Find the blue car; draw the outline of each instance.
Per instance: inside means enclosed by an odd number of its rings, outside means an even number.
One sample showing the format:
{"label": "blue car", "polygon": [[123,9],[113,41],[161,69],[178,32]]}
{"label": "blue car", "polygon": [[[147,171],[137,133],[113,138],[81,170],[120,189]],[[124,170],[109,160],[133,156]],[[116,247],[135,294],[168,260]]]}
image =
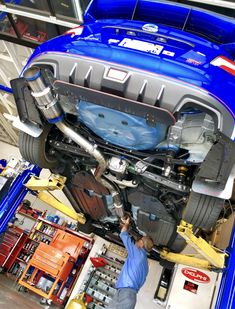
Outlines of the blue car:
{"label": "blue car", "polygon": [[157,247],[166,247],[175,252],[180,252],[186,243],[175,231],[181,219],[193,224],[195,230],[202,229],[210,232],[223,210],[225,201],[231,197],[234,177],[235,149],[234,102],[235,86],[235,20],[209,11],[165,1],[153,0],[92,0],[84,15],[84,24],[39,46],[31,56],[20,77],[11,82],[21,123],[19,145],[22,156],[32,163],[67,177],[65,192],[76,210],[86,214],[88,223],[80,229],[92,228],[98,234],[114,241],[117,237],[119,221],[125,212],[132,216],[132,231],[137,235],[150,234]]}

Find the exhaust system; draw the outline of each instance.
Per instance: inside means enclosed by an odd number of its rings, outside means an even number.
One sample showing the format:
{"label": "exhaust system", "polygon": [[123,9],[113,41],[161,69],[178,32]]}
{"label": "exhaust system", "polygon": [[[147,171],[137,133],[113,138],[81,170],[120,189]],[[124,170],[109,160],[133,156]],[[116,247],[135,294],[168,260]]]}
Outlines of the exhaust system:
{"label": "exhaust system", "polygon": [[100,151],[96,147],[96,145],[93,145],[89,142],[82,136],[75,132],[70,125],[65,122],[64,118],[64,114],[59,102],[56,97],[53,93],[51,87],[47,84],[40,68],[34,66],[27,69],[24,73],[24,77],[28,82],[32,90],[31,95],[35,98],[38,107],[44,115],[48,122],[56,125],[61,132],[73,140],[77,144],[81,147],[88,153],[95,158],[98,163],[98,165],[95,171],[95,176],[96,180],[106,187],[110,192],[113,198],[113,201],[116,213],[118,217],[123,217],[124,213],[123,206],[120,197],[120,195],[114,186],[109,182],[105,179],[101,177],[105,171],[107,167],[107,163],[104,157]]}

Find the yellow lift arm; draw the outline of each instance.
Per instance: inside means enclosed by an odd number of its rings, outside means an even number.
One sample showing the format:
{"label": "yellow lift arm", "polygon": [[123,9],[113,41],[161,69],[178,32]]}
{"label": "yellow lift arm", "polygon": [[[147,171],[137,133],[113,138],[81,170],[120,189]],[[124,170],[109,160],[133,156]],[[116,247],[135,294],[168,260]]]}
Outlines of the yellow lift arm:
{"label": "yellow lift arm", "polygon": [[[82,224],[86,224],[86,219],[83,213],[78,213],[74,211],[74,210],[60,202],[57,198],[52,195],[49,191],[58,190],[62,190],[64,186],[66,179],[67,178],[59,175],[52,174],[49,179],[41,179],[35,176],[31,176],[30,180],[25,184],[26,187],[31,190],[35,192],[37,192],[37,197],[44,202],[48,204],[66,215]],[[47,191],[45,192],[42,191]]]}
{"label": "yellow lift arm", "polygon": [[[177,233],[185,239],[187,243],[195,249],[198,253],[204,257],[204,259],[198,258],[194,255],[190,254],[190,255],[183,254],[170,252],[166,249],[162,249],[160,252],[160,257],[174,263],[187,265],[208,270],[218,269],[222,269],[224,268],[226,253],[221,252],[220,250],[208,244],[205,240],[200,237],[195,236],[193,233],[193,226],[182,220],[177,228]],[[31,176],[30,180],[25,184],[27,188],[37,193],[38,198],[68,216],[82,224],[85,224],[86,220],[84,214],[75,212],[74,210],[67,206],[63,204],[57,199],[52,195],[51,195],[49,191],[58,190],[62,190],[65,184],[66,178],[59,175],[52,174],[49,179],[41,179],[35,176]]]}
{"label": "yellow lift arm", "polygon": [[208,270],[223,269],[225,264],[225,258],[227,254],[214,247],[209,244],[203,239],[194,235],[193,232],[193,225],[186,222],[182,220],[177,228],[177,233],[183,237],[189,245],[193,247],[198,253],[202,255],[205,259],[198,258],[193,255],[187,255],[169,252],[167,249],[162,249],[160,252],[160,257],[174,263],[187,265]]}

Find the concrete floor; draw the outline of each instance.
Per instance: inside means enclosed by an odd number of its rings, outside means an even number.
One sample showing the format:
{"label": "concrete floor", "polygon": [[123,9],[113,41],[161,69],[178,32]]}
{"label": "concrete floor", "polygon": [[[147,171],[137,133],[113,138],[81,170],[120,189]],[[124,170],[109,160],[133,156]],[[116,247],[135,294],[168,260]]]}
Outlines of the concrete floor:
{"label": "concrete floor", "polygon": [[[18,289],[18,283],[13,280],[9,278],[4,274],[0,274],[0,308],[3,309],[13,309],[17,308],[24,309],[47,309],[51,308],[47,305],[41,305],[40,303],[40,299],[41,297],[31,292],[19,292]],[[58,309],[65,308],[62,306],[57,306],[53,305],[51,306],[54,309]]]}

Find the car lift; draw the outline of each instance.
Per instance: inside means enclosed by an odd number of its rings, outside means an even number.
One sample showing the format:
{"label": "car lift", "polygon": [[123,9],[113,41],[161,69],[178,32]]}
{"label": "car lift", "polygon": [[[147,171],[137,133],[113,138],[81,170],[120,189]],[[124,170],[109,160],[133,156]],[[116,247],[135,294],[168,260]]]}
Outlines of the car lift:
{"label": "car lift", "polygon": [[[48,204],[54,208],[65,214],[67,216],[77,221],[82,224],[86,224],[86,219],[83,213],[78,213],[69,207],[60,202],[57,198],[52,195],[49,191],[58,190],[62,190],[64,186],[66,179],[67,178],[59,175],[52,174],[49,178],[50,179],[41,179],[37,177],[32,175],[28,182],[25,185],[26,188],[33,191],[37,196],[39,199]],[[47,192],[42,192],[45,191]]]}
{"label": "car lift", "polygon": [[[225,258],[226,254],[221,252],[217,249],[208,244],[205,240],[200,237],[196,237],[193,233],[193,226],[189,224],[182,220],[180,224],[177,229],[178,234],[182,236],[190,246],[191,246],[205,258],[205,260],[197,258],[192,255],[186,255],[173,253],[168,251],[164,249],[160,251],[160,257],[169,261],[180,264],[184,264],[190,266],[206,269],[206,270],[223,269],[224,267]],[[65,182],[66,178],[61,176],[52,174],[49,179],[41,179],[35,176],[31,176],[30,180],[25,184],[26,188],[36,192],[38,198],[44,202],[55,208],[80,223],[85,224],[86,220],[84,214],[76,212],[67,206],[58,201],[55,197],[51,195],[49,191],[56,190],[62,190]]]}
{"label": "car lift", "polygon": [[[222,252],[208,244],[205,240],[200,237],[196,237],[193,233],[193,226],[182,220],[177,229],[178,234],[182,236],[186,241],[190,245],[206,259],[197,258],[193,255],[186,255],[169,252],[165,249],[160,250],[160,257],[174,263],[180,264],[184,264],[189,266],[201,268],[206,270],[223,271],[223,275],[215,309],[228,309],[234,307],[230,304],[235,304],[234,294],[235,280],[235,266],[232,260],[235,258],[235,227],[231,239],[230,247],[228,249],[229,254]],[[24,171],[21,175],[17,176],[9,190],[8,194],[0,204],[0,233],[3,229],[3,228],[11,218],[19,205],[28,191],[32,190],[34,194],[36,194],[39,199],[60,211],[66,215],[79,222],[85,224],[86,220],[84,214],[76,212],[67,206],[58,201],[49,191],[63,189],[66,178],[64,177],[52,174],[49,179],[41,179],[37,177],[42,170],[36,166],[30,166],[32,167]],[[225,269],[225,260],[227,265]]]}
{"label": "car lift", "polygon": [[9,221],[10,221],[14,214],[17,208],[23,200],[28,191],[29,190],[25,188],[24,184],[30,179],[31,175],[39,175],[41,170],[42,169],[37,166],[31,165],[18,175],[11,184],[9,188],[7,193],[0,202],[0,233],[2,233],[6,228]]}
{"label": "car lift", "polygon": [[[206,259],[202,259],[192,256],[194,255],[188,255],[178,254],[170,252],[165,249],[160,251],[160,257],[174,263],[183,264],[200,268],[208,270],[222,270],[224,266],[226,254],[221,252],[217,249],[208,244],[205,240],[200,237],[196,237],[193,233],[193,226],[189,224],[182,220],[180,224],[177,229],[178,234],[184,238],[189,245],[193,247],[196,251],[202,255]],[[84,214],[76,212],[67,206],[58,201],[55,197],[51,195],[49,191],[56,190],[62,190],[65,182],[66,178],[61,176],[52,174],[49,179],[41,179],[35,176],[31,176],[30,180],[25,184],[26,188],[36,192],[38,198],[53,207],[80,223],[85,224],[86,220]]]}
{"label": "car lift", "polygon": [[[202,255],[205,259],[198,258],[193,255],[186,255],[174,253],[170,252],[163,248],[160,252],[160,257],[174,263],[187,265],[205,269],[208,270],[223,269],[224,267],[226,253],[219,252],[219,250],[215,248],[208,244],[205,240],[200,237],[196,237],[193,233],[193,226],[189,224],[182,220],[180,224],[177,228],[177,233],[184,238],[189,245],[193,247],[196,251]],[[39,199],[60,211],[66,215],[77,221],[82,224],[85,224],[86,220],[84,214],[76,212],[67,206],[58,201],[49,191],[58,190],[62,190],[64,186],[66,179],[65,177],[58,175],[53,174],[47,179],[41,179],[33,175],[32,174],[30,178],[24,185],[27,189],[31,190],[35,193]]]}
{"label": "car lift", "polygon": [[187,255],[175,253],[170,252],[165,249],[160,250],[160,257],[174,263],[179,264],[183,264],[188,266],[192,266],[203,269],[208,270],[224,270],[225,258],[227,254],[216,248],[207,243],[205,240],[200,237],[195,236],[193,233],[193,225],[188,223],[183,220],[181,220],[180,224],[177,228],[177,233],[184,238],[187,243],[191,246],[201,255],[206,259],[198,258],[191,254]]}
{"label": "car lift", "polygon": [[[77,221],[81,224],[85,224],[86,220],[84,214],[75,212],[74,210],[58,201],[49,191],[58,190],[62,190],[63,189],[66,178],[64,177],[52,174],[49,179],[41,179],[37,177],[40,173],[41,169],[37,166],[32,165],[27,169],[26,169],[19,175],[15,178],[10,187],[7,194],[0,203],[0,233],[2,233],[13,216],[17,208],[23,200],[28,191],[33,191],[34,196],[36,192],[36,194],[39,199],[48,204],[54,208],[60,211],[69,217]],[[46,191],[48,192],[41,192]]]}
{"label": "car lift", "polygon": [[224,272],[223,273],[222,277],[215,307],[215,309],[230,309],[235,308],[235,225],[234,225],[232,234],[230,239],[230,243],[227,249],[227,251],[229,254],[226,261],[226,268]]}

